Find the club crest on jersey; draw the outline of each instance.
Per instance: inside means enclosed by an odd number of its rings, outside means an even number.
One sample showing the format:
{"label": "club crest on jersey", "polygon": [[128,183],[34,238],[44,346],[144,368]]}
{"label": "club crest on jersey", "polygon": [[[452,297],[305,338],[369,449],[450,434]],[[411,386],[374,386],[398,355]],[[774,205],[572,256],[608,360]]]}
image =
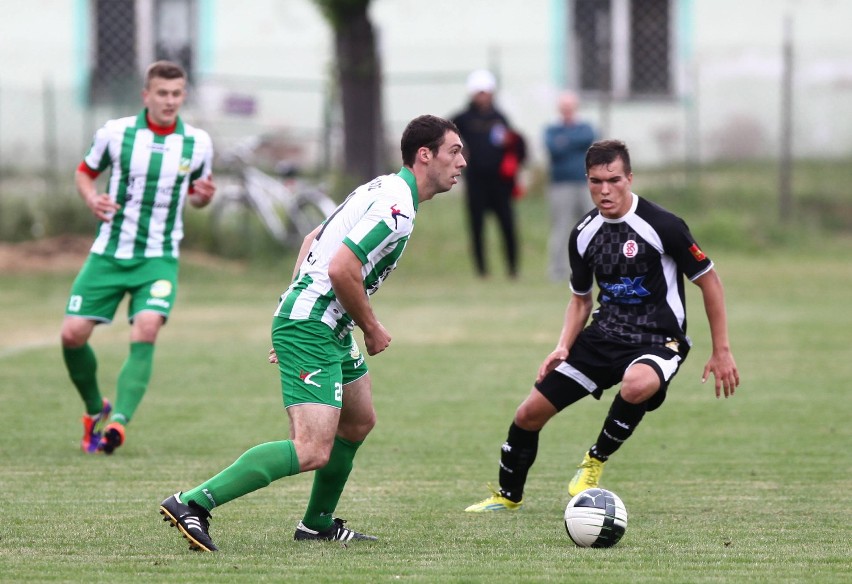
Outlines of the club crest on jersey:
{"label": "club crest on jersey", "polygon": [[179,175],[184,175],[189,173],[191,169],[191,160],[188,158],[181,158],[178,170]]}
{"label": "club crest on jersey", "polygon": [[633,258],[637,256],[639,249],[638,243],[634,240],[630,239],[624,243],[622,250],[625,257],[629,258]]}
{"label": "club crest on jersey", "polygon": [[688,249],[697,261],[702,261],[706,259],[706,255],[702,251],[697,245],[698,244],[692,243],[694,244]]}
{"label": "club crest on jersey", "polygon": [[395,205],[391,205],[391,216],[394,221],[394,229],[396,230],[398,227],[398,217],[402,217],[409,220],[409,216],[403,214]]}

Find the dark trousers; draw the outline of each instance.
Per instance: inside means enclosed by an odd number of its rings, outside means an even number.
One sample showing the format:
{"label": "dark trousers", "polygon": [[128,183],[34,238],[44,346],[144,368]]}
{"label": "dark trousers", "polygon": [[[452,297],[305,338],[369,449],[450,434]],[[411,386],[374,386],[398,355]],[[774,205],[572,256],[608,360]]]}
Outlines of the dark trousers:
{"label": "dark trousers", "polygon": [[468,173],[466,177],[466,192],[471,240],[476,270],[479,276],[488,276],[488,267],[483,244],[484,226],[487,213],[492,212],[496,215],[503,240],[505,256],[509,275],[515,277],[518,271],[518,248],[512,196],[512,184],[496,175],[488,175]]}

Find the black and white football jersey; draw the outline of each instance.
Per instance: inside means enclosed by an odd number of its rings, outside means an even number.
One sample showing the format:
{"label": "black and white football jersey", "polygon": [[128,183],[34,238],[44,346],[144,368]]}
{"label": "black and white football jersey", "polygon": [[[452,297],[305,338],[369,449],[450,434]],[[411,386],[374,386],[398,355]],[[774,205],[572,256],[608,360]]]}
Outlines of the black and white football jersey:
{"label": "black and white football jersey", "polygon": [[596,209],[585,215],[572,231],[569,243],[570,264],[572,272],[570,283],[572,291],[578,294],[591,294],[595,280],[599,286],[598,305],[592,316],[592,324],[614,339],[634,344],[653,345],[668,345],[675,349],[683,342],[688,347],[684,276],[692,282],[713,268],[713,262],[701,251],[683,220],[660,206],[634,194],[630,212],[618,219],[606,219]]}

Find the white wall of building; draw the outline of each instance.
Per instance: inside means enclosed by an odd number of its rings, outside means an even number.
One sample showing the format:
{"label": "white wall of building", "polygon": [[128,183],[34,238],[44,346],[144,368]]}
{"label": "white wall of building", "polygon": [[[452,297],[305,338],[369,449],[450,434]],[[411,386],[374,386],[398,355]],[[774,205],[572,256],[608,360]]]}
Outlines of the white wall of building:
{"label": "white wall of building", "polygon": [[[782,46],[785,17],[792,17],[796,53],[794,151],[799,156],[850,156],[852,146],[852,42],[848,34],[852,2],[844,0],[677,0],[680,65],[678,71],[686,93],[668,101],[615,103],[607,110],[591,98],[584,101],[582,115],[630,144],[637,164],[657,164],[699,156],[704,162],[718,158],[774,157],[779,149]],[[465,105],[464,77],[472,68],[493,67],[500,78],[499,104],[528,139],[535,162],[544,163],[540,139],[543,126],[554,118],[554,100],[559,89],[558,16],[565,14],[560,0],[432,0],[429,4],[412,0],[373,0],[371,14],[378,36],[385,80],[385,115],[390,143],[395,145],[404,123],[423,112],[449,116]],[[281,133],[304,145],[304,155],[315,158],[321,150],[320,134],[327,114],[325,96],[333,64],[332,32],[311,0],[199,0],[199,80],[185,117],[210,129],[216,140],[226,145],[238,136],[266,132]],[[0,167],[15,164],[38,168],[52,139],[58,145],[59,165],[75,165],[96,127],[109,117],[133,112],[89,110],[84,107],[86,63],[91,49],[88,0],[34,0],[8,3],[0,23]],[[228,115],[224,105],[233,97],[247,97],[255,106],[251,115]]]}

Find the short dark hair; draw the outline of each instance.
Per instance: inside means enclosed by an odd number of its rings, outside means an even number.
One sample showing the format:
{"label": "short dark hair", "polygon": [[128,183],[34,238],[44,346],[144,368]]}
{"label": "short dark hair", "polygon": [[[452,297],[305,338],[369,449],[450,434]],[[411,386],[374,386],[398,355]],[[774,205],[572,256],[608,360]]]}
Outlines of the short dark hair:
{"label": "short dark hair", "polygon": [[587,151],[585,159],[585,166],[587,173],[591,167],[610,164],[618,158],[622,159],[625,173],[628,174],[632,172],[631,168],[630,157],[628,149],[624,142],[617,140],[601,140],[593,143]]}
{"label": "short dark hair", "polygon": [[432,115],[422,115],[410,121],[403,132],[401,140],[401,151],[403,164],[410,167],[414,164],[418,150],[422,147],[428,147],[433,154],[437,154],[440,147],[444,141],[445,134],[449,131],[460,134],[456,125],[451,121]]}
{"label": "short dark hair", "polygon": [[185,70],[179,64],[169,61],[161,60],[153,63],[146,68],[145,79],[145,88],[149,87],[151,80],[155,78],[170,79],[186,79],[187,76]]}

